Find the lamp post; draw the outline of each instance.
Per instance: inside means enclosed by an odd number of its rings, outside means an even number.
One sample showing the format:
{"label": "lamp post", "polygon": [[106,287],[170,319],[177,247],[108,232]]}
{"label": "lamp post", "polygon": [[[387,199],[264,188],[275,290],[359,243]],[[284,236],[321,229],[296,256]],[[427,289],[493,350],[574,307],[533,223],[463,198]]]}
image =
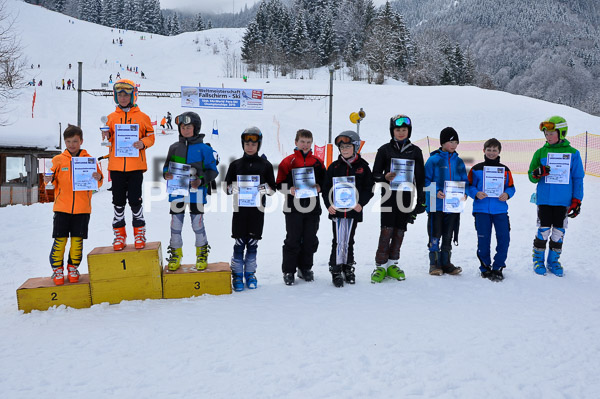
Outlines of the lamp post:
{"label": "lamp post", "polygon": [[332,117],[333,95],[333,75],[335,70],[334,66],[329,66],[330,80],[329,101],[329,128],[328,139],[328,143],[332,143]]}

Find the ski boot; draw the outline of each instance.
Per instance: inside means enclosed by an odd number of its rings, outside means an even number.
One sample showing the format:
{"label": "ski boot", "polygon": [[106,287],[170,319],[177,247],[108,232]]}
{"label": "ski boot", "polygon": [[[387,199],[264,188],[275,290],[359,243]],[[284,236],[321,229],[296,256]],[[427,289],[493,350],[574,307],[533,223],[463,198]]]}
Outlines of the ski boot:
{"label": "ski boot", "polygon": [[440,276],[443,274],[443,270],[440,268],[439,263],[439,252],[431,251],[429,253],[430,262],[429,273],[431,275]]}
{"label": "ski boot", "polygon": [[492,275],[493,275],[492,271],[490,267],[482,264],[479,268],[481,275],[482,278],[486,278],[492,280]]}
{"label": "ski boot", "polygon": [[546,268],[544,263],[545,253],[545,249],[540,249],[535,247],[534,246],[532,255],[533,259],[533,269],[536,274],[541,275],[546,275]]}
{"label": "ski boot", "polygon": [[451,263],[451,251],[446,251],[442,250],[440,255],[441,255],[440,261],[442,270],[444,273],[452,275],[457,275],[461,273],[463,268],[455,266]]}
{"label": "ski boot", "polygon": [[53,270],[53,274],[51,277],[53,280],[54,284],[58,286],[64,284],[64,269],[61,265],[60,267],[54,267]]}
{"label": "ski boot", "polygon": [[503,275],[503,271],[502,271],[504,267],[502,267],[498,269],[494,269],[491,271],[491,275],[490,280],[496,282],[498,282],[503,281],[504,277]]}
{"label": "ski boot", "polygon": [[134,238],[135,240],[134,245],[136,249],[142,249],[144,248],[146,243],[145,232],[145,226],[141,226],[139,227],[134,227]]}
{"label": "ski boot", "polygon": [[344,275],[344,279],[346,283],[351,284],[355,284],[355,267],[350,264],[346,264],[342,265],[342,270]]}
{"label": "ski boot", "polygon": [[283,279],[285,284],[289,286],[294,285],[295,279],[294,273],[288,273],[284,272],[283,275]]}
{"label": "ski boot", "polygon": [[126,245],[126,230],[124,225],[123,227],[113,228],[113,233],[114,231],[115,237],[113,243],[113,250],[115,251],[119,251],[124,249]]}
{"label": "ski boot", "polygon": [[169,246],[167,250],[168,254],[169,254],[169,258],[167,258],[168,265],[167,266],[169,271],[174,271],[178,270],[181,264],[182,258],[182,248],[176,248]]}
{"label": "ski boot", "polygon": [[559,261],[560,256],[561,252],[561,249],[553,249],[551,248],[548,253],[547,264],[547,268],[549,272],[559,277],[563,277],[563,269]]}
{"label": "ski boot", "polygon": [[395,263],[393,263],[393,264],[387,267],[387,273],[386,271],[387,276],[397,280],[402,281],[406,279],[405,274],[403,270],[399,268],[399,266]]}
{"label": "ski boot", "polygon": [[210,251],[210,247],[207,243],[206,245],[198,247],[196,247],[196,269],[199,270],[205,270],[207,267],[207,258]]}
{"label": "ski boot", "polygon": [[232,271],[232,280],[233,290],[237,292],[240,292],[244,290],[243,274],[241,273],[233,273]]}
{"label": "ski boot", "polygon": [[314,273],[312,270],[308,269],[298,269],[297,275],[298,273],[298,278],[305,280],[306,282],[310,282],[314,281]]}
{"label": "ski boot", "polygon": [[256,289],[257,287],[257,279],[255,273],[256,272],[245,272],[244,275],[246,283],[247,288],[250,289]]}
{"label": "ski boot", "polygon": [[376,267],[374,270],[371,275],[371,282],[374,283],[378,283],[382,282],[385,278],[387,274],[386,268],[381,265],[377,264],[376,263]]}
{"label": "ski boot", "polygon": [[343,287],[344,283],[344,279],[342,275],[342,265],[337,264],[339,265],[330,266],[329,270],[330,270],[332,277],[332,281],[335,287]]}
{"label": "ski boot", "polygon": [[80,274],[78,271],[77,266],[72,265],[68,263],[67,271],[68,269],[68,277],[69,283],[77,283],[79,280]]}

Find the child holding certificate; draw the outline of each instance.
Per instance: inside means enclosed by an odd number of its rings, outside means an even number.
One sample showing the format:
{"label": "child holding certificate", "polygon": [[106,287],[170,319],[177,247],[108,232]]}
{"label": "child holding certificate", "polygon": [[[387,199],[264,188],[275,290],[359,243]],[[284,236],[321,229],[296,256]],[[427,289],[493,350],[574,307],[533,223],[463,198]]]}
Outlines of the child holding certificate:
{"label": "child holding certificate", "polygon": [[71,244],[68,259],[68,279],[71,284],[79,281],[78,267],[82,259],[83,239],[87,239],[91,208],[91,199],[93,190],[84,190],[88,187],[77,188],[78,184],[75,184],[74,161],[79,160],[89,164],[86,171],[82,168],[77,174],[81,186],[86,186],[85,181],[89,181],[91,188],[96,188],[102,185],[102,173],[94,158],[90,157],[86,150],[81,148],[83,141],[83,132],[78,126],[68,125],[63,134],[66,150],[52,159],[52,176],[44,176],[45,183],[54,183],[56,193],[53,209],[54,213],[53,234],[54,242],[50,254],[50,261],[53,272],[52,278],[55,285],[64,285],[64,274],[63,259],[68,239],[71,235]]}
{"label": "child holding certificate", "polygon": [[137,104],[137,87],[133,81],[125,79],[119,79],[113,86],[114,101],[117,105],[116,110],[108,116],[107,125],[110,129],[102,134],[104,139],[108,139],[110,143],[109,160],[108,168],[112,182],[112,193],[114,209],[114,215],[112,225],[115,236],[112,247],[116,251],[121,250],[126,246],[125,207],[128,201],[134,218],[132,222],[136,249],[141,249],[145,247],[145,224],[142,205],[142,190],[143,174],[147,169],[145,150],[153,145],[155,141],[154,131],[149,117],[141,111]]}
{"label": "child holding certificate", "polygon": [[264,194],[274,195],[275,179],[272,165],[266,158],[258,155],[262,142],[262,132],[256,127],[248,127],[241,135],[241,142],[244,153],[242,157],[234,161],[230,164],[225,178],[228,195],[234,194],[234,211],[232,221],[232,237],[235,241],[231,263],[233,291],[244,291],[244,279],[248,289],[257,289],[257,281],[256,274],[257,264],[256,260],[258,242],[262,237],[264,222],[264,208],[266,201]]}
{"label": "child holding certificate", "polygon": [[[581,202],[583,198],[583,180],[585,173],[579,151],[572,147],[566,137],[568,128],[566,120],[559,116],[553,116],[541,122],[539,128],[544,134],[547,142],[544,146],[536,151],[530,164],[528,173],[530,181],[537,184],[535,197],[538,208],[538,229],[533,244],[533,264],[534,272],[539,275],[545,275],[547,270],[559,277],[563,277],[563,268],[559,261],[562,250],[563,239],[567,225],[567,217],[575,218],[580,212]],[[545,252],[547,239],[550,238],[548,256],[545,264]]]}
{"label": "child holding certificate", "polygon": [[296,132],[294,153],[283,159],[279,166],[276,182],[277,188],[285,193],[284,211],[286,228],[286,236],[283,247],[283,255],[282,268],[284,283],[289,286],[294,284],[296,271],[298,271],[298,277],[307,281],[313,281],[314,275],[312,270],[314,253],[318,250],[318,241],[317,234],[321,212],[321,207],[318,194],[321,190],[322,181],[325,174],[325,170],[321,160],[313,155],[311,150],[313,139],[312,131],[301,129]]}
{"label": "child holding certificate", "polygon": [[207,201],[207,190],[209,185],[218,175],[214,150],[203,142],[204,134],[200,134],[201,124],[200,116],[194,112],[185,112],[175,118],[179,133],[179,140],[170,146],[163,169],[163,176],[167,181],[167,191],[170,192],[169,196],[171,220],[171,236],[168,251],[169,255],[167,268],[173,272],[180,267],[183,255],[182,248],[183,244],[182,233],[186,204],[189,204],[189,209],[192,227],[195,234],[196,258],[196,270],[206,270],[209,247],[203,219],[204,205]]}
{"label": "child holding certificate", "polygon": [[[515,190],[512,175],[508,167],[500,163],[501,144],[497,139],[493,138],[486,141],[483,148],[484,162],[478,163],[470,169],[468,176],[469,181],[468,194],[474,200],[473,207],[473,213],[478,240],[477,251],[477,256],[480,262],[480,268],[481,276],[492,281],[502,281],[504,277],[502,271],[506,267],[505,263],[510,240],[510,227],[507,200],[513,197]],[[497,243],[496,254],[492,264],[490,248],[492,228],[494,226]]]}
{"label": "child holding certificate", "polygon": [[361,158],[359,151],[361,143],[359,135],[353,131],[343,131],[334,140],[335,145],[339,148],[340,154],[337,160],[328,166],[322,190],[324,204],[328,211],[333,227],[333,236],[332,247],[329,264],[334,286],[341,287],[346,283],[355,284],[354,251],[354,237],[357,225],[362,219],[362,210],[373,196],[373,189],[374,181],[368,162]]}
{"label": "child holding certificate", "polygon": [[398,265],[401,247],[408,224],[413,223],[417,215],[424,212],[424,162],[422,152],[420,148],[411,143],[412,123],[410,118],[405,115],[396,115],[390,118],[389,132],[391,137],[390,141],[378,149],[373,168],[374,181],[383,184],[381,191],[382,196],[379,239],[375,257],[376,266],[371,276],[371,282],[376,283],[381,282],[387,277],[401,281],[405,279],[405,273]]}
{"label": "child holding certificate", "polygon": [[[440,134],[440,140],[441,148],[431,153],[430,157],[425,164],[425,187],[435,184],[432,191],[426,195],[426,204],[428,215],[429,254],[430,262],[429,275],[441,275],[445,273],[455,275],[461,273],[462,268],[455,266],[451,263],[451,252],[452,240],[457,246],[460,217],[466,198],[466,187],[468,179],[464,162],[455,151],[459,143],[459,135],[453,127],[445,127]],[[433,196],[436,201],[431,201]]]}

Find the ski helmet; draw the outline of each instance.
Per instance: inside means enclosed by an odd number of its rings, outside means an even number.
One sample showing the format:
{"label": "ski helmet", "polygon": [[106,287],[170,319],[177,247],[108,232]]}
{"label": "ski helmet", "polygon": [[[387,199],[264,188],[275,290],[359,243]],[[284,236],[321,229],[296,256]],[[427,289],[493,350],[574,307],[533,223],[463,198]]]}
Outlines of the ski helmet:
{"label": "ski helmet", "polygon": [[130,101],[131,107],[137,103],[138,90],[136,84],[132,80],[126,79],[118,79],[113,86],[114,101],[118,105],[117,93],[124,92],[131,96]]}
{"label": "ski helmet", "polygon": [[335,137],[334,141],[335,145],[339,147],[341,144],[348,143],[353,144],[354,148],[354,154],[356,154],[360,148],[361,140],[359,136],[356,132],[349,130],[340,133]]}
{"label": "ski helmet", "polygon": [[568,127],[566,121],[563,117],[559,116],[552,116],[548,118],[541,122],[539,127],[542,132],[549,130],[557,130],[559,134],[559,139],[564,140],[567,134]]}
{"label": "ski helmet", "polygon": [[259,151],[261,147],[262,141],[262,133],[258,127],[253,126],[247,128],[243,131],[241,135],[241,140],[242,148],[243,150],[244,142],[256,142],[258,143],[258,147],[257,151]]}
{"label": "ski helmet", "polygon": [[201,118],[197,113],[193,112],[185,112],[175,118],[175,122],[178,127],[179,134],[181,134],[181,125],[190,125],[190,124],[194,126],[194,136],[199,135],[201,127]]}
{"label": "ski helmet", "polygon": [[400,114],[393,116],[390,120],[390,134],[393,139],[394,137],[394,128],[399,127],[407,127],[408,129],[408,138],[412,137],[411,136],[412,130],[412,124],[411,120],[408,116]]}

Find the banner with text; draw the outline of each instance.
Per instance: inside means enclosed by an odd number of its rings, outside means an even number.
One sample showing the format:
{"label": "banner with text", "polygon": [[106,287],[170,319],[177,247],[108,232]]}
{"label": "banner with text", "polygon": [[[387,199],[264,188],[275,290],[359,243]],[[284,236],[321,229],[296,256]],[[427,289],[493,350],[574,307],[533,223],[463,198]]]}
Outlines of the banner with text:
{"label": "banner with text", "polygon": [[181,107],[205,108],[218,109],[232,109],[263,110],[263,89],[257,89],[216,88],[181,86]]}

